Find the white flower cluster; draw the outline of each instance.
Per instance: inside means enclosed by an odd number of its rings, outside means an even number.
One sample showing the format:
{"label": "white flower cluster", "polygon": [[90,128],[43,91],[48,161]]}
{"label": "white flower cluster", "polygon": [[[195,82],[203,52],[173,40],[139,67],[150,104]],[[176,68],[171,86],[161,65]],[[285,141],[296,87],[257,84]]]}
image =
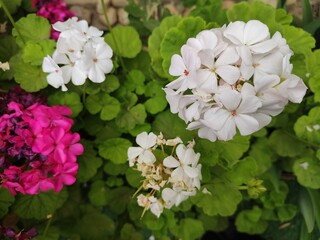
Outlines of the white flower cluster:
{"label": "white flower cluster", "polygon": [[293,54],[283,37],[278,31],[271,37],[267,26],[259,21],[253,20],[246,23],[239,20],[221,28],[201,31],[195,38],[189,38],[186,44],[181,47],[181,56],[176,54],[172,56],[169,74],[179,77],[167,85],[164,90],[172,112],[178,114],[188,125],[189,130],[199,129],[198,135],[211,141],[222,140],[232,140],[238,128],[241,135],[249,135],[270,123],[271,117],[280,114],[288,102],[300,103],[306,92],[307,88],[302,79],[292,73],[292,64],[290,64],[290,58]]}
{"label": "white flower cluster", "polygon": [[44,72],[48,73],[47,80],[49,84],[56,88],[62,87],[62,91],[67,91],[67,87],[65,85],[71,81],[75,85],[83,85],[88,77],[92,82],[99,83],[105,81],[105,74],[111,72],[113,65],[111,58],[113,54],[111,47],[107,44],[101,36],[103,32],[92,26],[88,26],[88,22],[84,20],[78,21],[78,17],[73,17],[64,22],[58,22],[52,25],[55,30],[60,32],[56,49],[52,57],[48,56],[44,58],[42,68]]}
{"label": "white flower cluster", "polygon": [[[170,139],[166,140],[161,133],[157,136],[153,133],[143,132],[136,137],[136,141],[139,147],[130,147],[128,150],[129,167],[136,167],[144,178],[143,183],[139,190],[144,189],[150,189],[149,194],[141,194],[137,197],[137,201],[140,206],[144,207],[144,212],[150,209],[151,212],[158,217],[160,216],[164,208],[170,208],[174,205],[177,206],[189,197],[196,194],[196,189],[200,189],[201,171],[201,164],[197,164],[201,154],[193,152],[194,142],[190,142],[186,147],[182,142],[180,138]],[[159,147],[162,153],[160,158],[159,154],[155,155],[155,151]],[[170,155],[165,154],[165,149],[170,151]]]}

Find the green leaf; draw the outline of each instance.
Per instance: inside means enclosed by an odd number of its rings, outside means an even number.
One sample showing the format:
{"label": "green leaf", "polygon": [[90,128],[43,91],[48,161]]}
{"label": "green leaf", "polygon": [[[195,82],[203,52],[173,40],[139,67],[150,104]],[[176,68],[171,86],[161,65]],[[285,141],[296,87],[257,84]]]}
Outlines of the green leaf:
{"label": "green leaf", "polygon": [[97,172],[97,170],[102,164],[102,159],[98,157],[97,158],[97,153],[95,149],[94,151],[93,145],[91,142],[87,141],[82,141],[81,143],[83,144],[84,148],[84,153],[80,156],[79,156],[77,161],[79,165],[79,167],[77,175],[77,182],[84,183],[91,179]]}
{"label": "green leaf", "polygon": [[208,231],[220,232],[224,230],[228,227],[229,223],[228,218],[219,216],[210,216],[203,214],[202,213],[199,217],[199,220],[203,222],[202,223],[204,227],[205,230]]}
{"label": "green leaf", "polygon": [[82,110],[83,109],[83,105],[82,103],[79,95],[73,92],[57,92],[52,95],[49,96],[48,101],[49,104],[52,105],[68,106],[72,111],[72,113],[71,117],[75,118],[76,117],[77,117]]}
{"label": "green leaf", "polygon": [[235,186],[228,184],[220,182],[215,182],[215,183],[203,186],[212,194],[198,193],[193,200],[197,206],[203,208],[204,213],[210,216],[218,215],[225,216],[231,216],[237,210],[237,205],[241,202],[242,196]]}
{"label": "green leaf", "polygon": [[51,215],[66,201],[68,197],[68,192],[65,190],[60,191],[62,192],[57,193],[50,191],[43,192],[39,194],[35,195],[22,195],[18,197],[13,207],[13,211],[21,217],[27,219],[34,218],[39,220],[42,219],[46,219],[50,215]]}
{"label": "green leaf", "polygon": [[0,218],[2,218],[8,212],[8,208],[12,205],[15,199],[16,198],[12,195],[10,193],[7,189],[3,188],[0,188]]}
{"label": "green leaf", "polygon": [[105,163],[103,168],[104,172],[111,176],[113,176],[124,175],[128,167],[128,165],[127,163],[121,164],[115,164],[111,162],[106,162],[108,163]]}
{"label": "green leaf", "polygon": [[315,215],[315,219],[318,229],[320,229],[320,204],[319,200],[320,198],[320,194],[319,190],[316,190],[307,188],[308,193],[310,197],[312,203],[314,215]]}
{"label": "green leaf", "polygon": [[194,136],[191,131],[187,131],[186,128],[187,127],[184,121],[180,119],[177,115],[173,114],[168,110],[163,112],[162,112],[157,115],[154,122],[153,123],[152,128],[154,132],[162,132],[166,139],[167,138],[174,138],[178,136],[185,142],[192,140]]}
{"label": "green leaf", "polygon": [[171,61],[171,57],[175,54],[180,54],[180,50],[183,44],[185,44],[188,38],[196,36],[199,32],[205,28],[205,22],[202,18],[198,17],[185,17],[178,23],[177,27],[169,30],[165,35],[161,43],[160,48],[160,54],[163,59],[162,66],[165,72],[169,76],[168,72]]}
{"label": "green leaf", "polygon": [[100,112],[100,118],[103,120],[111,120],[115,118],[118,114],[120,111],[120,102],[115,98],[105,93],[101,92],[101,93],[93,95],[90,95],[86,98],[85,105],[88,110],[91,114],[95,114],[99,112]]}
{"label": "green leaf", "polygon": [[118,78],[114,75],[107,75],[105,81],[101,83],[94,83],[90,81],[85,84],[87,84],[85,88],[86,93],[87,93],[90,95],[99,93],[100,91],[108,93],[110,93],[114,91],[120,87],[120,83]]}
{"label": "green leaf", "polygon": [[144,123],[147,116],[144,105],[140,103],[129,109],[123,110],[122,110],[119,115],[116,119],[116,124],[121,128],[123,128],[127,130],[131,130],[134,129],[137,124],[142,124]]}
{"label": "green leaf", "polygon": [[141,233],[140,233],[136,230],[132,224],[127,223],[125,224],[124,224],[121,230],[120,235],[122,240],[142,240],[144,239]]}
{"label": "green leaf", "polygon": [[[18,29],[22,37],[25,42],[32,40],[36,42],[49,39],[50,35],[51,26],[46,18],[40,17],[41,16],[36,16],[36,14],[29,14],[25,17],[21,18],[16,22],[16,26]],[[24,45],[21,38],[20,37],[17,33],[16,29],[13,29],[12,34],[18,40],[16,40],[18,45],[22,47]]]}
{"label": "green leaf", "polygon": [[48,55],[52,55],[54,51],[56,44],[56,42],[52,40],[41,40],[43,41],[36,42],[32,41],[28,41],[22,50],[22,58],[25,63],[28,63],[34,66],[41,66],[44,58]]}
{"label": "green leaf", "polygon": [[113,163],[117,164],[121,164],[127,162],[127,151],[130,146],[131,146],[131,142],[129,140],[122,138],[111,138],[113,139],[108,139],[102,143],[99,147],[99,153],[103,158],[111,160]]}
{"label": "green leaf", "polygon": [[135,126],[133,129],[129,130],[129,132],[132,136],[136,136],[142,132],[150,132],[151,130],[151,125],[148,123],[143,123],[145,124],[140,124]]}
{"label": "green leaf", "polygon": [[177,229],[173,232],[175,236],[185,240],[190,240],[199,239],[204,233],[205,232],[204,229],[202,222],[196,219],[188,218],[184,218],[186,219],[182,219]]}
{"label": "green leaf", "polygon": [[143,179],[141,176],[141,172],[136,169],[130,168],[128,168],[126,172],[126,179],[131,186],[136,188],[140,187]]}
{"label": "green leaf", "polygon": [[289,221],[295,216],[297,212],[297,208],[296,205],[290,204],[284,204],[283,206],[279,207],[276,209],[278,217],[281,222]]}
{"label": "green leaf", "polygon": [[269,194],[265,194],[260,198],[262,202],[264,207],[268,209],[272,209],[283,206],[285,202],[285,200],[289,191],[289,189],[286,183],[282,181],[280,181],[278,190],[275,186],[271,185],[272,186],[267,186],[268,191],[267,193]]}
{"label": "green leaf", "polygon": [[320,168],[320,162],[318,159],[307,157],[305,157],[300,159],[296,160],[293,166],[293,171],[296,176],[297,176],[297,180],[301,185],[314,189],[319,189],[320,187],[320,174],[319,176]]}
{"label": "green leaf", "polygon": [[162,91],[162,87],[158,82],[152,81],[153,82],[149,82],[146,87],[145,96],[150,97],[152,97],[151,98],[147,100],[144,104],[145,107],[148,112],[152,114],[156,114],[163,111],[166,108],[167,104],[166,96],[163,90]]}
{"label": "green leaf", "polygon": [[224,176],[228,178],[230,181],[236,185],[240,185],[247,182],[255,176],[257,167],[256,161],[251,157],[246,157],[235,164],[230,171],[226,172]]}
{"label": "green leaf", "polygon": [[271,135],[269,139],[269,143],[273,150],[279,155],[283,157],[293,157],[297,156],[302,153],[305,148],[305,145],[300,142],[298,142],[294,136],[291,136],[288,132],[281,130],[275,130]]}
{"label": "green leaf", "polygon": [[130,91],[135,91],[137,95],[142,95],[145,91],[145,83],[144,85],[145,79],[145,75],[139,70],[131,70],[128,74],[127,79],[124,84],[125,87]]}
{"label": "green leaf", "polygon": [[90,201],[94,206],[101,207],[107,205],[109,201],[110,203],[111,197],[111,191],[107,186],[104,181],[100,180],[97,181],[96,181],[90,186],[90,190],[88,194],[89,199]]}
{"label": "green leaf", "polygon": [[315,222],[315,218],[314,211],[311,198],[306,190],[307,189],[300,188],[299,199],[299,207],[302,214],[304,218],[308,233],[310,233],[313,231]]}
{"label": "green leaf", "polygon": [[43,231],[38,232],[41,233],[34,238],[31,239],[38,240],[59,240],[60,236],[60,232],[58,228],[53,226],[49,226],[51,227],[46,231],[45,236],[43,235]]}
{"label": "green leaf", "polygon": [[74,227],[74,232],[81,235],[81,239],[88,240],[95,240],[108,239],[108,235],[109,237],[115,229],[115,225],[111,218],[106,215],[97,211],[93,211],[95,212],[89,212],[83,216],[76,223]]}
{"label": "green leaf", "polygon": [[36,92],[48,86],[48,84],[46,78],[47,74],[42,71],[41,67],[31,65],[23,62],[18,54],[12,60],[12,65],[13,63],[15,68],[14,77],[16,82],[20,84],[21,88],[22,88],[28,92]]}
{"label": "green leaf", "polygon": [[126,209],[126,207],[129,202],[131,198],[133,193],[133,189],[125,186],[123,186],[111,190],[109,194],[110,194],[110,201],[109,205],[112,209],[113,212],[119,215],[120,214],[124,213],[124,212]]}
{"label": "green leaf", "polygon": [[161,22],[160,26],[154,29],[148,40],[148,47],[149,53],[151,57],[151,65],[154,70],[159,76],[164,78],[167,77],[167,73],[163,70],[162,65],[163,58],[160,54],[160,47],[162,40],[164,37],[166,32],[170,29],[174,27],[176,27],[177,23],[181,20],[181,17],[177,16],[169,16],[171,17],[164,18]]}
{"label": "green leaf", "polygon": [[118,56],[129,58],[134,58],[141,51],[142,45],[138,32],[132,27],[130,26],[123,26],[119,25],[115,27],[114,27],[111,33],[106,34],[105,37],[105,41],[106,41]]}
{"label": "green leaf", "polygon": [[198,139],[195,146],[195,151],[200,153],[201,154],[200,158],[201,163],[205,164],[209,166],[213,166],[217,164],[219,160],[219,153],[215,147],[213,147],[214,144],[210,141],[206,139]]}
{"label": "green leaf", "polygon": [[250,148],[249,156],[253,157],[255,160],[257,165],[257,169],[256,171],[257,175],[259,175],[265,172],[272,166],[273,156],[272,151],[269,146],[266,138],[261,138],[259,139],[251,145],[251,150]]}
{"label": "green leaf", "polygon": [[[20,6],[21,4],[21,0],[3,0],[3,4],[4,3],[8,10],[11,14],[15,13]],[[0,7],[1,9],[1,5],[0,3]]]}
{"label": "green leaf", "polygon": [[282,27],[281,32],[283,36],[286,40],[288,45],[292,49],[295,54],[304,54],[306,55],[311,53],[311,51],[315,46],[315,40],[310,33],[307,32],[302,29],[287,25]]}
{"label": "green leaf", "polygon": [[289,14],[286,10],[281,8],[277,8],[275,13],[276,13],[275,19],[277,23],[284,25],[288,25],[292,23],[293,19],[293,16]]}
{"label": "green leaf", "polygon": [[315,107],[310,110],[310,111],[307,117],[306,115],[300,117],[296,122],[294,126],[294,128],[296,135],[300,138],[304,140],[306,140],[310,143],[315,144],[320,144],[320,131],[319,127],[320,117],[320,107]]}
{"label": "green leaf", "polygon": [[260,234],[264,232],[267,228],[268,224],[266,221],[261,219],[262,212],[260,208],[254,205],[253,209],[249,210],[243,210],[237,215],[235,224],[237,229],[239,232],[243,232],[251,234]]}

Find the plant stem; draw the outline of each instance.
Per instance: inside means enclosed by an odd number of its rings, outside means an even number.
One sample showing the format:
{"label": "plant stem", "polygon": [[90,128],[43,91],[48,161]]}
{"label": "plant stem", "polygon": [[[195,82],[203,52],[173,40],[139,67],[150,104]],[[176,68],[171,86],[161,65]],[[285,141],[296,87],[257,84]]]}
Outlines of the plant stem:
{"label": "plant stem", "polygon": [[22,36],[20,32],[15,23],[14,18],[13,20],[12,16],[4,3],[3,0],[0,0],[0,4],[2,7],[5,13],[9,19],[14,28],[17,32],[17,33],[21,39],[24,45],[25,45],[25,41]]}
{"label": "plant stem", "polygon": [[110,23],[107,13],[107,8],[105,2],[104,4],[104,0],[101,0],[102,7],[104,16],[107,24],[107,26],[110,32],[112,37],[115,44],[115,47],[119,55],[120,64],[123,69],[126,75],[127,71],[127,69],[126,68],[123,60],[121,56],[120,55],[120,49],[116,40],[117,40],[114,34],[113,29]]}
{"label": "plant stem", "polygon": [[52,214],[47,222],[46,226],[42,235],[44,239],[45,239],[47,232],[50,226],[52,221],[53,216]]}

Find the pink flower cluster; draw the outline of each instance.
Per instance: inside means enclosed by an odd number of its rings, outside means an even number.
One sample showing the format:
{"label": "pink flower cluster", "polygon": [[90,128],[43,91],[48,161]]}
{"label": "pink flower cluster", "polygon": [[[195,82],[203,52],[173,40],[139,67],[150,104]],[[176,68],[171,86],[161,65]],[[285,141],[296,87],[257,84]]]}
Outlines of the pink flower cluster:
{"label": "pink flower cluster", "polygon": [[75,176],[78,170],[77,157],[83,153],[83,147],[79,142],[81,136],[77,133],[72,133],[70,130],[73,123],[72,119],[65,117],[70,115],[71,111],[68,107],[62,106],[55,106],[51,107],[37,103],[25,108],[20,104],[13,101],[8,104],[8,113],[0,117],[0,176],[1,182],[0,186],[7,188],[14,195],[18,192],[25,194],[37,194],[41,191],[46,191],[52,189],[57,192],[61,190],[64,185],[72,185],[76,180]]}
{"label": "pink flower cluster", "polygon": [[[68,19],[76,15],[73,12],[69,10],[64,0],[33,0],[33,5],[38,8],[37,15],[45,18],[49,20],[50,24],[53,24],[59,21],[63,22]],[[52,28],[51,29],[51,38],[57,40],[59,37],[60,32],[57,31]]]}

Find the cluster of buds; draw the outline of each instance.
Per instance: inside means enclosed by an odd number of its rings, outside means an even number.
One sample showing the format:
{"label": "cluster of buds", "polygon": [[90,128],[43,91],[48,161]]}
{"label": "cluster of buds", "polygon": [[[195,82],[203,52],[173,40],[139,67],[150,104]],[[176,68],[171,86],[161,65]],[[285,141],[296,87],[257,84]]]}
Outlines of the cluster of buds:
{"label": "cluster of buds", "polygon": [[137,136],[136,141],[139,147],[130,147],[128,150],[128,158],[130,167],[135,167],[141,174],[144,179],[142,185],[139,189],[136,194],[142,189],[151,191],[148,193],[138,195],[137,200],[139,206],[144,207],[144,212],[150,210],[155,216],[159,217],[165,208],[170,208],[178,205],[189,197],[196,194],[197,189],[200,189],[201,171],[201,165],[199,163],[200,154],[194,151],[194,141],[190,142],[185,146],[180,138],[170,139],[164,139],[161,133],[158,136],[152,133],[143,132]]}

